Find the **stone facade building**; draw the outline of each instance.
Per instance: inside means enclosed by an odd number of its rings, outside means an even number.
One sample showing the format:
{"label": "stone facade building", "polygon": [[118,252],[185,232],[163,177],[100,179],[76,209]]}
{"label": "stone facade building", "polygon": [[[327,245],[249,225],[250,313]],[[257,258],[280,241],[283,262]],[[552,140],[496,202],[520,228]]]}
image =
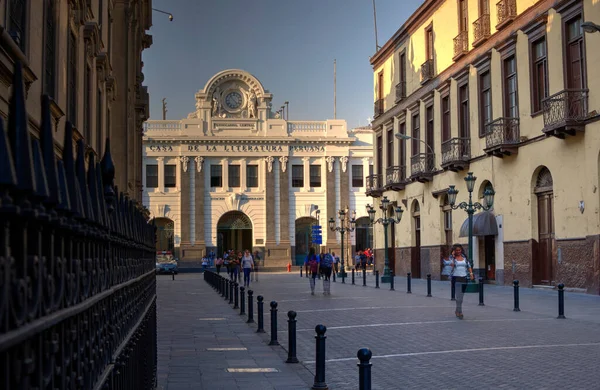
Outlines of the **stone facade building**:
{"label": "stone facade building", "polygon": [[[157,249],[174,251],[182,266],[195,264],[206,254],[213,251],[219,256],[227,249],[260,251],[267,267],[284,266],[302,261],[311,245],[311,226],[320,223],[323,227],[323,245],[339,253],[340,237],[327,231],[327,218],[336,216],[340,208],[358,209],[357,218],[366,216],[365,205],[367,201],[365,182],[371,164],[372,148],[372,132],[370,128],[348,131],[344,120],[311,121],[290,121],[271,111],[273,97],[254,76],[245,71],[232,69],[217,73],[195,96],[195,111],[182,120],[150,120],[145,123],[143,143],[144,179],[144,202],[155,219],[159,230]],[[358,245],[367,245],[368,229],[363,225],[361,230],[357,231]],[[348,243],[352,245],[356,239],[353,235]]]}
{"label": "stone facade building", "polygon": [[[464,210],[451,211],[446,190],[453,184],[459,191],[457,202],[469,199],[464,177],[471,170],[477,178],[472,200],[482,203],[484,190],[493,189],[496,195],[492,210],[475,214],[474,264],[480,276],[493,283],[508,284],[518,278],[522,286],[563,284],[596,294],[600,292],[599,221],[600,199],[599,195],[600,131],[597,120],[600,107],[600,79],[593,75],[600,56],[600,33],[586,33],[582,27],[583,22],[600,22],[600,4],[593,0],[502,0],[498,2],[475,0],[426,0],[373,57],[375,114],[374,173],[369,179],[367,192],[378,202],[383,195],[405,208],[404,218],[390,233],[390,255],[397,274],[440,277],[440,262],[453,242],[467,243]],[[379,225],[376,230],[378,254],[385,250]]]}
{"label": "stone facade building", "polygon": [[148,93],[143,81],[141,54],[153,41],[146,32],[152,25],[151,0],[12,0],[0,3],[0,115],[6,120],[14,63],[17,59],[23,63],[30,125],[33,135],[37,136],[41,120],[40,96],[47,93],[52,99],[51,108],[56,127],[55,136],[58,146],[63,144],[65,121],[70,121],[74,127],[75,141],[83,138],[92,153],[102,157],[106,136],[113,140],[111,148],[116,171],[115,184],[131,198],[141,202],[141,142],[143,122],[148,118]]}

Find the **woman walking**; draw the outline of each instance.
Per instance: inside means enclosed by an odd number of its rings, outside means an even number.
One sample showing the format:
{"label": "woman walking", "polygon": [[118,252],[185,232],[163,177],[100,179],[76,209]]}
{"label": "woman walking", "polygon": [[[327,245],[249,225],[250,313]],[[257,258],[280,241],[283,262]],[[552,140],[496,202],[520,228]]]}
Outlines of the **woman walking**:
{"label": "woman walking", "polygon": [[463,252],[463,247],[459,244],[454,244],[451,254],[449,258],[451,262],[452,271],[451,272],[452,283],[459,283],[459,288],[456,292],[456,307],[455,314],[458,319],[463,319],[462,306],[464,295],[462,284],[467,283],[467,278],[473,281],[474,277],[472,267]]}
{"label": "woman walking", "polygon": [[246,249],[241,259],[241,265],[244,275],[244,285],[245,287],[249,287],[250,281],[250,274],[254,267],[254,262],[252,256],[249,251],[249,250]]}
{"label": "woman walking", "polygon": [[309,254],[307,256],[304,263],[305,271],[308,275],[310,269],[311,276],[309,276],[309,280],[311,292],[311,295],[314,295],[315,286],[316,278],[318,274],[319,270],[319,264],[320,260],[318,256],[316,256],[314,248],[310,248]]}

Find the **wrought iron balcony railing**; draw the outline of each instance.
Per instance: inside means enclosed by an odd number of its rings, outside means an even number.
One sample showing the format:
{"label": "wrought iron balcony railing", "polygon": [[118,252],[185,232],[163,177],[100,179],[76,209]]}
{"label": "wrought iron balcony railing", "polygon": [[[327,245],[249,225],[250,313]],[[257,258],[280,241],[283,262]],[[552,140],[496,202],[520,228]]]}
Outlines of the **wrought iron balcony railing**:
{"label": "wrought iron balcony railing", "polygon": [[462,31],[454,38],[454,53],[453,60],[455,61],[463,56],[468,53],[468,30]]}
{"label": "wrought iron balcony railing", "polygon": [[421,69],[421,82],[423,83],[427,81],[428,81],[434,77],[434,64],[433,59],[429,59],[422,64]]}
{"label": "wrought iron balcony railing", "polygon": [[[486,149],[491,150],[495,148],[502,148],[508,146],[513,147],[520,142],[520,138],[519,119],[517,118],[501,117],[487,124],[486,139]],[[509,152],[504,154],[510,154]]]}
{"label": "wrought iron balcony railing", "polygon": [[497,19],[498,19],[496,28],[499,29],[503,27],[507,24],[511,22],[516,16],[516,0],[502,0],[497,3]]}
{"label": "wrought iron balcony railing", "polygon": [[400,81],[396,86],[396,102],[398,102],[405,98],[406,96],[406,81]]}
{"label": "wrought iron balcony railing", "polygon": [[585,120],[589,117],[588,97],[590,92],[586,89],[568,89],[550,96],[542,101],[544,124],[544,131],[546,134],[551,133],[556,133],[550,135],[559,135],[564,132],[577,130],[585,125]]}
{"label": "wrought iron balcony railing", "polygon": [[386,169],[386,187],[398,190],[403,189],[406,183],[406,166],[391,166]]}
{"label": "wrought iron balcony railing", "polygon": [[383,99],[379,99],[375,101],[374,106],[374,117],[378,117],[379,115],[383,114],[384,110],[384,101]]}
{"label": "wrought iron balcony railing", "polygon": [[473,45],[474,47],[478,45],[487,39],[490,35],[490,14],[484,14],[479,17],[473,24],[474,30],[474,40]]}
{"label": "wrought iron balcony railing", "polygon": [[453,138],[442,143],[442,167],[447,168],[455,167],[457,171],[464,168],[459,167],[467,164],[471,157],[470,148],[470,138],[462,137],[457,138]]}
{"label": "wrought iron balcony railing", "polygon": [[429,177],[435,172],[435,155],[431,153],[419,153],[411,157],[411,176],[416,178],[420,182],[420,178]]}
{"label": "wrought iron balcony railing", "polygon": [[381,176],[383,175],[377,174],[373,174],[366,177],[366,192],[368,196],[377,196],[377,193],[381,192],[382,187],[382,183]]}

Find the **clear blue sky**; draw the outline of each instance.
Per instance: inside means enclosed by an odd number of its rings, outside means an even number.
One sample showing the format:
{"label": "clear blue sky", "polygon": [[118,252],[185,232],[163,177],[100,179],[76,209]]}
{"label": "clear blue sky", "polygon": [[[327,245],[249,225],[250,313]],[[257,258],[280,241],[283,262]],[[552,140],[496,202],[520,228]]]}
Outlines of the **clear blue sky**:
{"label": "clear blue sky", "polygon": [[[168,104],[167,119],[181,119],[194,110],[195,95],[215,73],[225,69],[236,68],[245,70],[256,76],[273,95],[273,111],[289,100],[290,120],[322,120],[333,118],[333,60],[337,58],[337,118],[347,120],[349,128],[367,125],[367,119],[373,115],[373,78],[369,58],[375,52],[372,0],[153,0],[153,7],[172,13],[175,21],[169,23],[168,16],[153,11],[153,45],[143,53],[145,84],[149,87],[151,119],[162,119],[161,99],[166,96]],[[424,0],[376,0],[379,44],[383,45]]]}

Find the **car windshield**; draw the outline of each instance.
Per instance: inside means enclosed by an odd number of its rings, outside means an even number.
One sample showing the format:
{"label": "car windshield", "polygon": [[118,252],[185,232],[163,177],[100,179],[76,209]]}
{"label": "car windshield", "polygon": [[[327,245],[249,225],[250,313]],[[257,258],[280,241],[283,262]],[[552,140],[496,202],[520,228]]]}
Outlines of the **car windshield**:
{"label": "car windshield", "polygon": [[156,260],[157,263],[175,263],[175,261],[172,255],[157,255]]}

